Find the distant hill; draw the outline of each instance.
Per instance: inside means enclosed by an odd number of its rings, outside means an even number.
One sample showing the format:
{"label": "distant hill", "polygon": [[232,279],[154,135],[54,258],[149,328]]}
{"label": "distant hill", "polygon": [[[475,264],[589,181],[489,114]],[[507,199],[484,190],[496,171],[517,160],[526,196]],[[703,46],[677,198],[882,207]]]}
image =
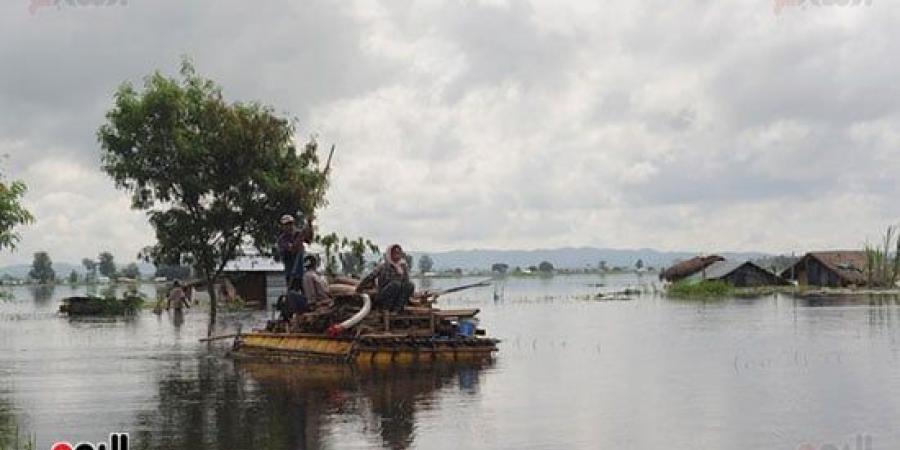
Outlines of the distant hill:
{"label": "distant hill", "polygon": [[[460,268],[465,270],[476,269],[489,269],[493,263],[506,263],[512,268],[517,266],[522,267],[535,266],[544,261],[548,261],[558,268],[576,269],[588,266],[596,268],[600,261],[606,261],[607,266],[634,267],[635,262],[641,258],[645,266],[666,267],[675,262],[696,256],[700,252],[668,252],[651,249],[614,249],[582,247],[576,248],[541,249],[535,250],[484,250],[480,249],[442,252],[412,252],[416,260],[425,253],[431,256],[434,261],[435,270]],[[724,252],[719,254],[730,259],[748,259],[755,260],[771,256],[760,252]]]}
{"label": "distant hill", "polygon": [[[0,267],[0,277],[7,275],[20,279],[26,279],[31,268],[31,264],[20,264]],[[84,267],[80,264],[74,264],[63,262],[54,262],[52,266],[56,274],[57,278],[66,278],[74,269],[82,277],[85,272]],[[156,270],[154,265],[140,262],[138,265],[142,276],[148,276],[154,274]],[[120,268],[130,263],[118,264]]]}

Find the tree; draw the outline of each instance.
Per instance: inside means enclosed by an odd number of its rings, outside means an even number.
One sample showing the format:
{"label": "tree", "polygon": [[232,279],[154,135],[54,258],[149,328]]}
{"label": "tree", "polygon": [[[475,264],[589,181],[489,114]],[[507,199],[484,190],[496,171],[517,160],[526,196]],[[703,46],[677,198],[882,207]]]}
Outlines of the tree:
{"label": "tree", "polygon": [[113,255],[109,252],[103,252],[99,254],[97,268],[102,275],[111,278],[115,277],[117,270]]}
{"label": "tree", "polygon": [[190,267],[181,265],[160,265],[156,270],[155,277],[162,277],[168,280],[173,280],[178,279],[183,280],[190,277]]}
{"label": "tree", "polygon": [[139,267],[136,263],[132,262],[125,266],[120,275],[126,278],[138,280],[141,276],[141,273]]}
{"label": "tree", "polygon": [[[258,103],[227,103],[219,87],[212,81],[198,76],[189,60],[183,60],[178,80],[156,73],[146,78],[141,92],[126,82],[116,91],[114,105],[98,132],[103,168],[114,180],[117,187],[131,193],[132,207],[146,212],[155,231],[157,244],[142,255],[156,264],[179,264],[186,259],[191,260],[197,275],[214,287],[227,263],[239,255],[246,243],[265,253],[274,243],[279,230],[278,219],[283,214],[300,212],[311,220],[317,208],[324,206],[328,167],[320,168],[314,137],[299,152],[294,145],[295,122],[275,115],[272,108]],[[210,289],[210,335],[215,324],[217,304],[215,289]]]}
{"label": "tree", "polygon": [[432,272],[434,264],[433,258],[426,254],[419,257],[418,267],[420,272],[424,274],[425,273]]}
{"label": "tree", "polygon": [[554,271],[554,267],[553,264],[547,261],[542,261],[538,266],[538,271],[546,273],[550,273]]}
{"label": "tree", "polygon": [[506,274],[509,269],[509,265],[505,263],[494,263],[491,268],[491,271],[495,273],[502,274]]}
{"label": "tree", "polygon": [[29,277],[41,284],[45,284],[55,280],[55,273],[52,267],[52,262],[49,255],[46,251],[35,252],[31,270],[29,273]]}
{"label": "tree", "polygon": [[325,253],[324,268],[325,273],[329,276],[333,276],[337,271],[337,254],[339,253],[341,242],[341,238],[335,233],[333,232],[325,235],[316,236],[316,242],[323,247]]}
{"label": "tree", "polygon": [[79,278],[78,273],[74,270],[72,270],[68,276],[68,282],[71,284],[75,284],[77,283]]}
{"label": "tree", "polygon": [[94,260],[87,258],[82,258],[82,264],[85,269],[86,273],[86,280],[96,280],[97,274],[97,264]]}
{"label": "tree", "polygon": [[365,257],[367,252],[378,254],[379,250],[378,246],[369,240],[359,237],[354,240],[349,240],[346,238],[341,239],[341,246],[350,250],[347,252],[342,252],[340,256],[344,274],[359,276],[365,269],[365,265],[366,261]]}
{"label": "tree", "polygon": [[7,249],[14,250],[20,239],[19,235],[15,230],[16,227],[32,223],[34,220],[33,216],[19,203],[27,190],[26,185],[19,181],[14,181],[8,184],[2,179],[2,174],[0,174],[0,250]]}
{"label": "tree", "polygon": [[610,270],[609,269],[607,261],[603,260],[601,260],[598,264],[598,270],[602,272],[606,272]]}
{"label": "tree", "polygon": [[639,258],[636,262],[635,265],[636,270],[640,271],[641,270],[644,268],[644,264],[643,260]]}

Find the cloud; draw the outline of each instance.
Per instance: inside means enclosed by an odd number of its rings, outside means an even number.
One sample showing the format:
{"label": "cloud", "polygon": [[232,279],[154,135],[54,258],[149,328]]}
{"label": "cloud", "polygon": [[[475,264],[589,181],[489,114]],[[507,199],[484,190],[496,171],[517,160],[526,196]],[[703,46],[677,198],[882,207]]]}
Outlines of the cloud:
{"label": "cloud", "polygon": [[213,1],[130,1],[126,6],[43,9],[30,16],[25,2],[0,5],[0,59],[12,62],[0,84],[0,152],[10,155],[5,171],[31,185],[28,201],[40,221],[25,233],[20,253],[0,255],[0,262],[29,260],[31,250],[52,248],[58,260],[73,260],[109,247],[125,257],[153,239],[142,214],[129,210],[127,200],[98,169],[95,132],[119,82],[139,79],[157,69],[173,74],[181,54],[192,55],[200,72],[219,82],[230,100],[259,100],[300,119],[300,138],[313,133],[338,147],[329,207],[322,215],[322,227],[424,250],[477,247],[528,248],[561,245],[796,251],[808,246],[856,246],[869,234],[900,218],[892,202],[900,192],[894,176],[900,169],[900,106],[896,90],[898,41],[891,38],[900,18],[890,6],[810,8],[773,14],[772,4],[645,1],[615,4],[579,1],[264,2]]}

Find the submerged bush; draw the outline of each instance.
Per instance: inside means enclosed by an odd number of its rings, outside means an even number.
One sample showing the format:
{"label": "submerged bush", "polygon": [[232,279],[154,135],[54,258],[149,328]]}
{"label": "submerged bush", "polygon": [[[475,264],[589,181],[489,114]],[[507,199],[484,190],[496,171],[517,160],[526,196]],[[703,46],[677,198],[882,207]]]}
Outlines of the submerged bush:
{"label": "submerged bush", "polygon": [[65,299],[60,307],[60,311],[71,316],[83,315],[106,316],[133,315],[142,307],[144,300],[143,295],[130,293],[121,299],[112,296],[98,297],[94,296],[82,297],[72,297]]}
{"label": "submerged bush", "polygon": [[723,281],[715,280],[708,280],[697,282],[692,282],[683,280],[669,286],[666,293],[671,296],[683,298],[699,298],[720,297],[731,296],[734,292],[734,288],[729,284]]}

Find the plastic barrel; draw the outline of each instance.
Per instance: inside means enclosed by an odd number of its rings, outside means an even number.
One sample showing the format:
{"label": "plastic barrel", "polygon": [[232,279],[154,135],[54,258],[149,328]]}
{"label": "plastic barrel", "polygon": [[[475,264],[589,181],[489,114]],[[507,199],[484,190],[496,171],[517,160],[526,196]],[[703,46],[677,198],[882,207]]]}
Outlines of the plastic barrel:
{"label": "plastic barrel", "polygon": [[477,327],[477,323],[473,320],[467,319],[459,321],[458,330],[458,335],[465,337],[470,337],[474,336]]}

